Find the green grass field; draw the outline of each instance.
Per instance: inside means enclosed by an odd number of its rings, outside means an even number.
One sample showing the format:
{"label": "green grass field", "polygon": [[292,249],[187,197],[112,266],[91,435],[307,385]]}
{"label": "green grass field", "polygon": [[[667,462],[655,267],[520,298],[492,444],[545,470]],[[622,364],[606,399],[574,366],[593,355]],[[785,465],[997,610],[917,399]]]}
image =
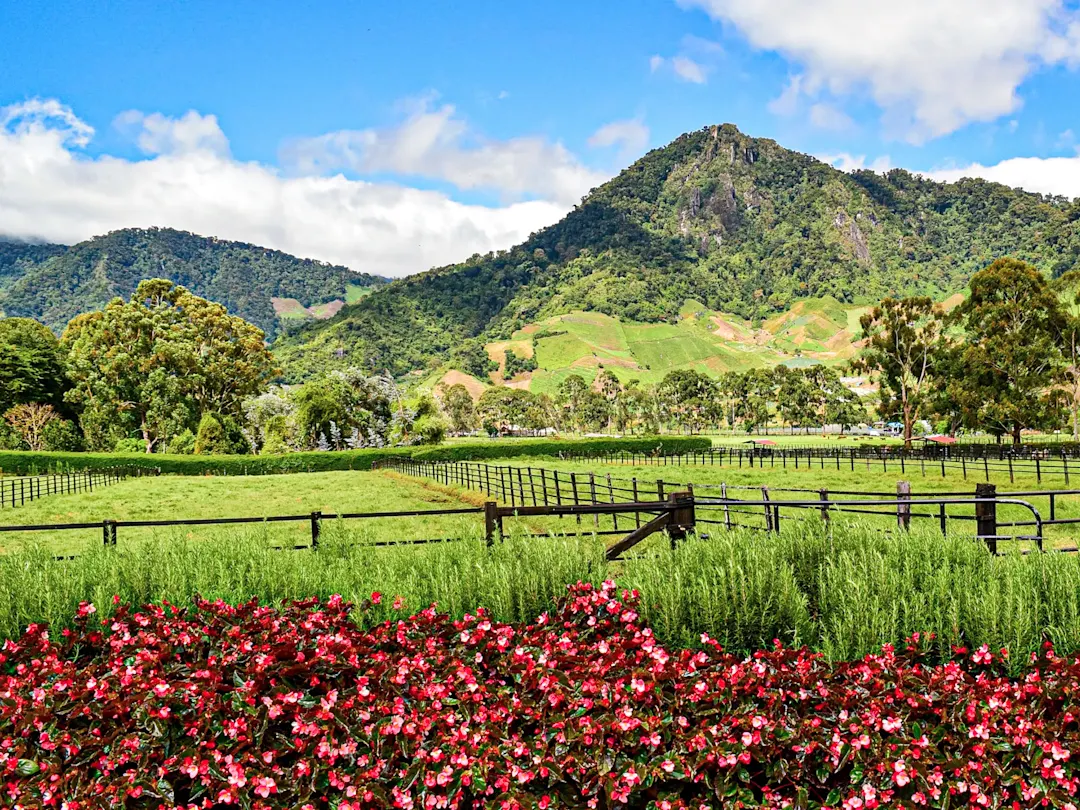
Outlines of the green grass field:
{"label": "green grass field", "polygon": [[[380,472],[325,472],[267,476],[166,476],[126,480],[89,493],[50,496],[19,507],[0,509],[0,525],[33,525],[118,520],[158,520],[301,515],[321,510],[325,514],[467,508],[470,504],[416,481]],[[362,521],[368,533],[380,540],[439,538],[462,532],[462,523],[482,525],[482,516],[465,515],[375,519]],[[42,543],[56,555],[75,554],[103,542],[101,528],[83,530],[0,533],[0,550],[9,552],[33,543]],[[122,527],[118,532],[119,545],[138,545],[157,535],[197,540],[220,536],[222,527],[196,526],[165,528]],[[310,541],[310,523],[254,525],[232,532],[267,532],[278,544],[302,544]]]}

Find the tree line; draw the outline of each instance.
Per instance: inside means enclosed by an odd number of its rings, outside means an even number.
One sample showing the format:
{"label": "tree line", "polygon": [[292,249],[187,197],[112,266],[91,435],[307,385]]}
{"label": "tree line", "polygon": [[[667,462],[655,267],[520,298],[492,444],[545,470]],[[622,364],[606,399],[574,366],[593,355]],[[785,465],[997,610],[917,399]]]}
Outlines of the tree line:
{"label": "tree line", "polygon": [[459,435],[479,431],[494,435],[509,432],[540,432],[548,429],[582,432],[660,433],[665,429],[693,434],[726,426],[750,432],[775,426],[807,428],[838,424],[843,428],[864,422],[868,413],[858,397],[844,385],[838,372],[821,364],[802,368],[779,367],[727,373],[716,379],[693,370],[672,370],[658,383],[651,386],[633,378],[624,384],[609,369],[602,369],[592,384],[576,373],[562,379],[554,395],[504,387],[487,388],[476,403],[461,383],[441,389],[435,393],[451,432]]}
{"label": "tree line", "polygon": [[0,319],[0,445],[9,449],[227,453],[281,452],[308,449],[340,449],[440,441],[446,429],[430,397],[408,397],[389,376],[369,375],[352,368],[322,373],[301,386],[286,388],[272,385],[280,373],[259,328],[167,279],[143,280],[129,300],[117,298],[100,310],[74,317],[58,339],[43,324],[24,318]]}

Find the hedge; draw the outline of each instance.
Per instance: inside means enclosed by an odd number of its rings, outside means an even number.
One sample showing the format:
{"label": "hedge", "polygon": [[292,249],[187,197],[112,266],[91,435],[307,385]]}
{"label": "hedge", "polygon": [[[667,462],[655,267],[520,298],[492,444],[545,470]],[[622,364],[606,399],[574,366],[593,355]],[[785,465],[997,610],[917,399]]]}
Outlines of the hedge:
{"label": "hedge", "polygon": [[712,447],[711,439],[700,437],[666,436],[626,438],[596,438],[572,440],[554,439],[534,439],[518,440],[509,445],[495,441],[485,443],[418,448],[411,456],[417,460],[432,461],[459,461],[501,458],[546,456],[558,456],[561,452],[571,453],[598,454],[619,452],[650,453],[660,450],[667,454],[707,450]]}
{"label": "hedge", "polygon": [[404,447],[342,451],[315,451],[263,456],[245,455],[173,455],[169,454],[0,451],[0,473],[24,475],[57,470],[79,470],[121,466],[147,466],[159,468],[165,474],[201,475],[208,474],[244,475],[351,470],[369,470],[376,460],[402,456],[428,460],[465,460],[538,456],[556,456],[561,452],[653,452],[659,448],[668,453],[708,449],[711,445],[710,439],[697,437],[644,437],[624,439],[611,438],[572,440],[542,439],[488,442],[440,447]]}

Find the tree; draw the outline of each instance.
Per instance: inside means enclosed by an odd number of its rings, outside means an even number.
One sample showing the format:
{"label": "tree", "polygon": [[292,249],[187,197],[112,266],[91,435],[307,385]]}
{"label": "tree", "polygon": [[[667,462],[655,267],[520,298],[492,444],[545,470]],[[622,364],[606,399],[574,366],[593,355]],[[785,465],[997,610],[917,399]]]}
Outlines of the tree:
{"label": "tree", "polygon": [[368,376],[361,369],[351,368],[344,370],[335,370],[306,383],[295,393],[297,429],[303,446],[318,447],[321,442],[334,449],[384,446],[389,442],[394,406],[401,398],[400,392],[392,379],[382,376]]}
{"label": "tree", "polygon": [[1064,274],[1054,282],[1053,287],[1056,293],[1061,297],[1066,319],[1065,328],[1063,332],[1062,347],[1066,363],[1064,370],[1065,387],[1068,395],[1074,441],[1080,441],[1080,270],[1072,270]]}
{"label": "tree", "polygon": [[928,297],[912,297],[901,299],[887,298],[860,319],[865,346],[853,365],[857,370],[876,372],[880,388],[880,411],[884,417],[899,413],[902,419],[905,448],[911,447],[913,423],[918,419],[925,404],[936,357],[945,342],[943,331],[944,311]]}
{"label": "tree", "polygon": [[265,346],[261,330],[230,314],[222,307],[193,295],[184,288],[161,278],[141,282],[129,302],[117,298],[100,311],[77,316],[68,325],[60,341],[68,356],[68,367],[73,386],[65,398],[81,410],[80,423],[91,447],[102,449],[112,446],[116,440],[138,432],[148,453],[168,438],[192,427],[201,414],[212,413],[222,417],[239,417],[241,400],[264,389],[275,371],[272,357]]}
{"label": "tree", "polygon": [[4,414],[4,418],[19,435],[31,451],[42,451],[45,436],[48,426],[55,421],[59,420],[59,415],[51,405],[38,403],[20,403],[9,408]]}
{"label": "tree", "polygon": [[573,431],[581,428],[581,407],[590,389],[588,384],[579,374],[569,374],[558,386],[556,397],[556,401],[565,415],[566,423]]}
{"label": "tree", "polygon": [[440,388],[440,404],[449,424],[450,432],[455,435],[462,435],[476,428],[476,409],[472,396],[464,385],[458,383],[451,386]]}
{"label": "tree", "polygon": [[966,339],[956,350],[955,373],[947,384],[966,425],[986,428],[997,435],[1011,433],[1014,444],[1019,444],[1023,428],[1051,428],[1060,425],[1066,362],[1062,347],[1069,328],[1069,320],[1057,296],[1037,268],[1018,260],[1003,257],[970,278],[970,296],[950,315],[950,320],[965,327]]}
{"label": "tree", "polygon": [[711,378],[692,370],[676,370],[668,373],[657,387],[657,394],[661,407],[661,414],[665,421],[674,423],[680,428],[684,428],[692,433],[699,432],[707,425],[719,421],[720,400],[716,384]]}
{"label": "tree", "polygon": [[527,390],[513,389],[499,386],[487,389],[481,396],[477,404],[477,413],[483,424],[501,433],[513,426],[531,429],[538,429],[537,425],[529,420],[531,416],[535,417],[536,396]]}
{"label": "tree", "polygon": [[297,446],[296,405],[282,388],[274,387],[258,396],[248,398],[242,403],[243,423],[242,431],[248,443],[252,453],[281,453]]}
{"label": "tree", "polygon": [[67,382],[62,351],[58,340],[48,328],[33,320],[25,318],[0,318],[0,413],[5,412],[14,405],[33,402],[52,405],[57,408],[63,407],[63,395]]}

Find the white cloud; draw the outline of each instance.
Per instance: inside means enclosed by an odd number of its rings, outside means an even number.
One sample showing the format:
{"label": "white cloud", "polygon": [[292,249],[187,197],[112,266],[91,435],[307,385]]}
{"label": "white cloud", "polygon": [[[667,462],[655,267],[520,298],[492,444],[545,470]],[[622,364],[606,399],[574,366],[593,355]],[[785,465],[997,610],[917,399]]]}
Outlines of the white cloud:
{"label": "white cloud", "polygon": [[818,159],[833,166],[843,172],[867,169],[880,173],[885,172],[893,168],[890,157],[886,155],[880,156],[868,164],[866,155],[854,155],[844,152],[844,153],[817,155]]}
{"label": "white cloud", "polygon": [[677,76],[689,82],[700,84],[706,83],[706,70],[704,66],[687,57],[679,55],[674,57],[671,61],[673,70]]}
{"label": "white cloud", "polygon": [[953,182],[965,177],[978,177],[1029,191],[1075,198],[1080,197],[1080,154],[1073,156],[1044,158],[1028,157],[1011,158],[990,166],[975,163],[961,168],[940,168],[924,173],[928,176],[940,181]]}
{"label": "white cloud", "polygon": [[316,174],[345,170],[361,173],[388,173],[447,181],[460,189],[482,189],[495,190],[512,199],[530,195],[568,205],[574,204],[592,188],[607,180],[608,175],[586,168],[561,143],[552,143],[540,137],[521,137],[503,141],[485,139],[474,134],[452,105],[434,106],[430,97],[412,102],[405,121],[383,129],[346,130],[290,141],[282,150],[281,157],[286,166],[299,173]]}
{"label": "white cloud", "polygon": [[77,118],[71,109],[53,100],[36,100],[0,109],[0,232],[8,236],[71,243],[123,227],[167,226],[281,249],[297,255],[345,264],[357,270],[399,276],[466,258],[473,253],[508,247],[562,216],[569,206],[564,202],[532,201],[497,207],[462,204],[436,192],[330,176],[285,177],[270,167],[230,158],[224,137],[211,116],[190,115],[175,119],[141,116],[143,147],[157,154],[144,160],[127,160],[107,155],[92,158],[80,152],[93,135],[93,129]]}
{"label": "white cloud", "polygon": [[853,120],[844,112],[829,104],[823,102],[819,102],[812,105],[809,112],[810,122],[816,127],[827,130],[840,131],[850,129],[854,124]]}
{"label": "white cloud", "polygon": [[801,91],[802,81],[802,75],[792,75],[789,79],[784,89],[779,96],[768,103],[768,109],[775,114],[786,116],[794,115],[797,111]]}
{"label": "white cloud", "polygon": [[835,96],[867,93],[883,111],[887,127],[915,142],[948,133],[972,121],[990,121],[1014,111],[1022,104],[1017,91],[1028,75],[1041,67],[1064,64],[1074,68],[1080,61],[1080,13],[1071,0],[913,0],[902,2],[847,0],[678,0],[683,6],[703,8],[712,18],[735,26],[755,48],[779,52],[797,65],[805,77],[799,90],[813,98],[825,93]]}
{"label": "white cloud", "polygon": [[591,135],[587,142],[590,147],[599,148],[618,146],[620,157],[627,159],[638,156],[648,143],[650,132],[648,127],[639,119],[624,119],[610,122],[602,126]]}
{"label": "white cloud", "polygon": [[675,56],[668,58],[656,54],[650,58],[650,71],[655,72],[666,67],[670,67],[675,76],[685,81],[697,84],[706,84],[708,77],[724,54],[722,46],[716,42],[691,35],[687,35],[682,38],[679,50]]}
{"label": "white cloud", "polygon": [[117,128],[133,137],[140,149],[148,155],[181,154],[204,151],[223,156],[229,154],[228,140],[218,124],[216,116],[212,115],[203,116],[192,109],[180,118],[170,118],[159,113],[145,114],[136,110],[129,110],[117,116],[114,123]]}

